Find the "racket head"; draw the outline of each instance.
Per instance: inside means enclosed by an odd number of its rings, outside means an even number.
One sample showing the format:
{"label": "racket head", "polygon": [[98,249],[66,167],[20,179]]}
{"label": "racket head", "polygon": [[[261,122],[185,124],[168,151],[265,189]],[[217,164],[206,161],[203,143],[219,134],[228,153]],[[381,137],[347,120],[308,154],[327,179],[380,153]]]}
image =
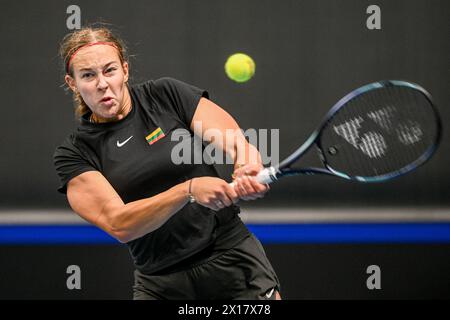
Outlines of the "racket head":
{"label": "racket head", "polygon": [[[432,101],[431,95],[423,88],[417,84],[399,80],[386,80],[368,84],[357,89],[346,95],[331,108],[319,129],[313,136],[313,141],[317,147],[322,161],[325,167],[330,173],[343,178],[364,182],[380,182],[394,178],[412,171],[429,160],[438,147],[442,132],[442,125],[438,111]],[[310,172],[316,171],[311,167]],[[317,173],[324,173],[322,169]]]}

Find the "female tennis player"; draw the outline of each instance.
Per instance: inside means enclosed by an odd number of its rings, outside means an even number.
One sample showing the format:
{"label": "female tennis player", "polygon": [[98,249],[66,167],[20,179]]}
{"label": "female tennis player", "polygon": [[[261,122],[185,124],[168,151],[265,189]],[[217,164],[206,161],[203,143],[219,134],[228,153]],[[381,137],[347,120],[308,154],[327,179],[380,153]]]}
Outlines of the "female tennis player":
{"label": "female tennis player", "polygon": [[[54,160],[56,170],[61,180],[59,191],[65,193],[72,209],[84,219],[102,229],[119,241],[128,245],[135,267],[134,299],[280,299],[280,286],[279,281],[260,243],[239,218],[237,201],[261,198],[268,190],[268,186],[255,181],[254,176],[262,169],[261,158],[256,148],[248,143],[240,130],[234,130],[233,142],[206,139],[203,134],[208,129],[218,129],[226,138],[226,129],[239,129],[238,124],[229,114],[209,99],[206,91],[172,78],[163,78],[134,85],[129,85],[129,66],[123,41],[106,28],[83,28],[65,36],[61,44],[60,53],[64,63],[65,82],[73,92],[77,113],[80,117],[80,124],[55,151]],[[171,139],[173,133],[183,128],[192,137],[203,137],[205,143],[212,143],[228,155],[235,163],[233,187],[220,177],[212,165],[186,163],[174,164],[172,150],[179,141]]]}

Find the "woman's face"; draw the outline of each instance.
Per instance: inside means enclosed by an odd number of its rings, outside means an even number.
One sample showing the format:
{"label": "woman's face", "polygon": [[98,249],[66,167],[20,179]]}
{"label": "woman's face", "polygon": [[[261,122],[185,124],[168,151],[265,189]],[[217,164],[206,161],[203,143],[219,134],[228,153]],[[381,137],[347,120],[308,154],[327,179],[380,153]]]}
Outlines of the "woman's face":
{"label": "woman's face", "polygon": [[96,45],[83,48],[77,52],[71,63],[74,74],[74,78],[68,75],[64,77],[71,89],[80,93],[84,101],[94,114],[99,121],[111,121],[119,119],[126,115],[129,110],[130,104],[130,99],[126,84],[128,80],[128,63],[121,64],[117,49],[109,45]]}

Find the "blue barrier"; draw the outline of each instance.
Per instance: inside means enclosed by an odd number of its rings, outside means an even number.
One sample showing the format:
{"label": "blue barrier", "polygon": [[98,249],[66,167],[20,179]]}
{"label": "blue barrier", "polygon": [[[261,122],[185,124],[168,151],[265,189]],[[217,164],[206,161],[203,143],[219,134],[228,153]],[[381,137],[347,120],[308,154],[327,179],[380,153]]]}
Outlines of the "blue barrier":
{"label": "blue barrier", "polygon": [[[322,224],[249,224],[248,227],[264,244],[313,243],[443,243],[450,243],[450,223],[368,223]],[[11,225],[9,226],[0,226],[0,244],[116,244],[119,242],[97,227],[88,225]]]}

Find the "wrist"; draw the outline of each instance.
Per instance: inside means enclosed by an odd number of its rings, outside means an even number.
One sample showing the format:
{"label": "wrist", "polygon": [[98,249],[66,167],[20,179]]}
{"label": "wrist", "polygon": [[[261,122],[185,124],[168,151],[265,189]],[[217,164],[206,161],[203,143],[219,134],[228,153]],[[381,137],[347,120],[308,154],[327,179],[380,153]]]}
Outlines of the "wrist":
{"label": "wrist", "polygon": [[245,166],[245,164],[235,163],[233,172],[231,176],[234,181],[237,178],[236,173],[237,170],[244,166]]}

